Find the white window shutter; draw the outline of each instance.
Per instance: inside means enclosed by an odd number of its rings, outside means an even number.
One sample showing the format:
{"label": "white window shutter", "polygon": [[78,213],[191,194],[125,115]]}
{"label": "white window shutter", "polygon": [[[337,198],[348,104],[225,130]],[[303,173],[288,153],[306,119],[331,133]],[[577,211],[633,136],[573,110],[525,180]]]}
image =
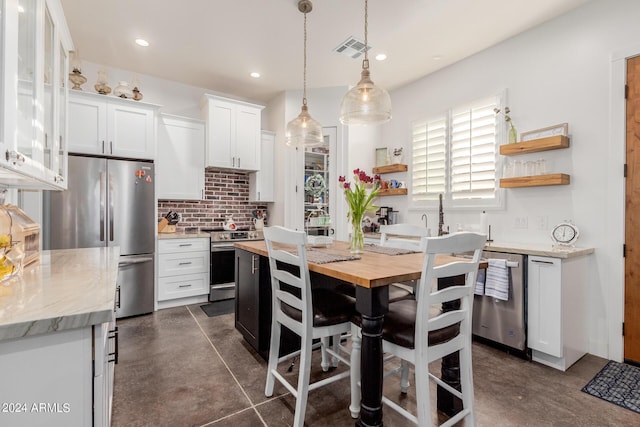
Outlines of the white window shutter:
{"label": "white window shutter", "polygon": [[418,201],[437,200],[440,193],[444,193],[446,188],[446,152],[447,130],[447,117],[445,115],[425,121],[413,123],[412,180],[412,196],[414,202]]}

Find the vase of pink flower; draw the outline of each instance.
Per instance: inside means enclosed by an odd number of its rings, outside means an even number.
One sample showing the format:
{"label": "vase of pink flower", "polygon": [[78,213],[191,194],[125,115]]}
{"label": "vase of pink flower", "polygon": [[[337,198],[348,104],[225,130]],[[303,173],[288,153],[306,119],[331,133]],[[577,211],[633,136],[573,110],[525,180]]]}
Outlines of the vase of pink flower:
{"label": "vase of pink flower", "polygon": [[350,221],[352,228],[350,243],[350,252],[355,254],[362,253],[364,248],[364,235],[362,227],[362,221],[365,213],[370,212],[374,212],[378,208],[372,204],[380,189],[380,176],[376,175],[372,177],[366,174],[365,170],[355,169],[352,183],[348,182],[345,176],[339,176],[339,185],[344,191],[345,198],[349,206],[349,211],[347,215]]}

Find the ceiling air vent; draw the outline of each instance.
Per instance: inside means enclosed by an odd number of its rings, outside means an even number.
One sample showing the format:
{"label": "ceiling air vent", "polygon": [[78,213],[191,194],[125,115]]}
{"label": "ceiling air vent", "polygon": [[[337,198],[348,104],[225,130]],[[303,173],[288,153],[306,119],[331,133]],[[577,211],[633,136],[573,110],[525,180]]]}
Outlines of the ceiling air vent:
{"label": "ceiling air vent", "polygon": [[[361,41],[352,36],[351,36],[334,49],[334,52],[351,57],[351,58],[355,59],[361,56],[365,51],[365,44]],[[370,50],[372,46],[368,46],[368,50]]]}

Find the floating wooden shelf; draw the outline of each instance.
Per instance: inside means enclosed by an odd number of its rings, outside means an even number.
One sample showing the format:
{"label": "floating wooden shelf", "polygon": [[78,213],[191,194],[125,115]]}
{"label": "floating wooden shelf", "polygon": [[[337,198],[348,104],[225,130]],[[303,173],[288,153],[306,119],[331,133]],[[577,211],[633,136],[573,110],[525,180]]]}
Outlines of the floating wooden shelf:
{"label": "floating wooden shelf", "polygon": [[408,166],[405,164],[390,164],[392,165],[387,165],[375,167],[373,169],[373,173],[376,174],[381,174],[399,172],[405,172],[408,170]]}
{"label": "floating wooden shelf", "polygon": [[536,139],[528,141],[502,145],[500,147],[500,154],[507,156],[538,152],[565,148],[569,148],[569,137],[561,135],[554,136]]}
{"label": "floating wooden shelf", "polygon": [[378,196],[387,196],[401,195],[405,195],[409,194],[407,188],[396,188],[392,189],[382,189],[378,194]]}
{"label": "floating wooden shelf", "polygon": [[566,174],[557,173],[559,174],[552,174],[507,178],[500,179],[500,188],[511,188],[526,187],[539,186],[562,185],[566,185],[570,184],[570,176]]}

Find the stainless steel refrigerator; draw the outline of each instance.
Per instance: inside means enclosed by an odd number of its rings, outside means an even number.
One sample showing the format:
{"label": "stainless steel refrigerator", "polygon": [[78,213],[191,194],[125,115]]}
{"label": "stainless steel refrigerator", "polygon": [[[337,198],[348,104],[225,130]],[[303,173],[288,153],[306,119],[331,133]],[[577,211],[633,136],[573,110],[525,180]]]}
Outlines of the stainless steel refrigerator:
{"label": "stainless steel refrigerator", "polygon": [[44,191],[43,244],[44,249],[58,249],[120,246],[121,254],[116,295],[116,317],[124,317],[152,312],[154,308],[154,271],[155,227],[154,166],[152,162],[133,160],[124,160],[68,155],[68,190],[59,192]]}

